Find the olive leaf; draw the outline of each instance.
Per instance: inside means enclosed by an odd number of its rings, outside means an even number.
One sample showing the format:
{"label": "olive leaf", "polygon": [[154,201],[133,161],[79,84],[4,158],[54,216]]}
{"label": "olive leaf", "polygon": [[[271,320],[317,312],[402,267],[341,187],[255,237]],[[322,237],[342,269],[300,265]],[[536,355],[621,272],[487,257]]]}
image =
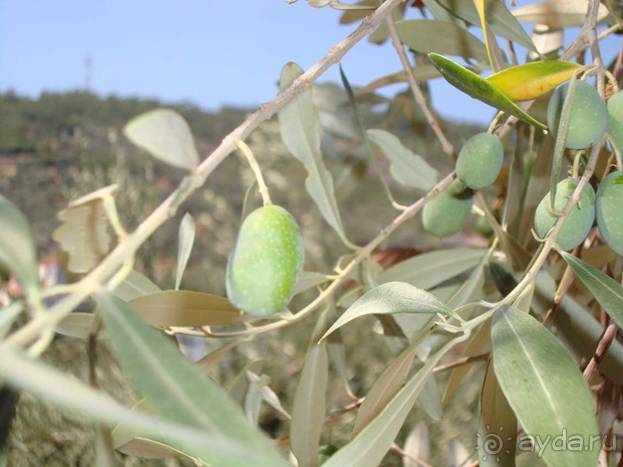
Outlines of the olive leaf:
{"label": "olive leaf", "polygon": [[326,341],[311,345],[308,351],[300,378],[295,392],[292,413],[292,421],[290,429],[290,445],[300,467],[312,467],[318,465],[318,447],[325,417],[326,405],[326,393],[328,381],[328,358]]}
{"label": "olive leaf", "polygon": [[547,126],[543,123],[537,120],[512,101],[509,97],[483,78],[464,67],[438,54],[431,53],[427,55],[431,61],[438,69],[447,81],[458,89],[474,98],[486,103],[494,107],[518,118],[541,129],[546,130]]}
{"label": "olive leaf", "polygon": [[23,304],[19,302],[14,302],[4,307],[0,308],[0,341],[7,335],[11,328],[15,320],[23,310]]}
{"label": "olive leaf", "polygon": [[442,283],[471,269],[478,264],[486,253],[484,249],[458,248],[454,249],[443,249],[418,255],[398,263],[382,272],[378,279],[379,284],[394,281],[400,281],[407,282],[421,289],[428,290]]}
{"label": "olive leaf", "polygon": [[[421,467],[421,462],[428,462],[430,457],[430,439],[428,427],[424,421],[419,421],[407,436],[405,442],[403,449],[405,453],[403,457],[403,467]],[[413,460],[417,458],[420,462]]]}
{"label": "olive leaf", "polygon": [[[263,451],[256,448],[250,443],[241,442],[237,436],[227,437],[217,432],[194,427],[177,421],[181,417],[171,417],[165,418],[145,415],[122,406],[111,397],[100,391],[96,391],[75,378],[70,378],[52,367],[13,349],[2,347],[0,351],[0,375],[3,381],[14,387],[24,390],[74,415],[78,412],[84,418],[111,426],[120,423],[145,436],[153,437],[192,455],[193,457],[219,465],[242,467],[250,465],[261,465],[265,467],[286,467],[288,464],[275,455],[271,455],[271,447]],[[171,346],[163,338],[162,344]],[[146,367],[147,373],[151,372],[152,368]],[[154,389],[160,390],[159,384]],[[230,424],[231,418],[226,419]]]}
{"label": "olive leaf", "polygon": [[181,282],[193,245],[195,237],[195,225],[192,216],[188,213],[186,213],[183,218],[180,224],[178,236],[178,257],[175,284],[175,290],[179,289]]}
{"label": "olive leaf", "polygon": [[[540,25],[545,25],[551,28],[563,28],[583,25],[586,19],[587,3],[585,0],[549,0],[536,3],[533,3],[514,9],[513,14],[518,20]],[[603,5],[599,5],[597,18],[599,22],[608,16],[608,9]]]}
{"label": "olive leaf", "polygon": [[541,61],[531,62],[507,68],[501,71],[487,77],[486,80],[514,101],[531,100],[541,96],[556,88],[560,84],[570,79],[573,75],[581,66],[577,63],[558,60],[549,60],[547,61]]}
{"label": "olive leaf", "polygon": [[[247,463],[281,466],[288,465],[273,448],[269,440],[261,433],[248,423],[238,407],[221,388],[200,373],[198,369],[190,362],[162,335],[148,326],[122,301],[107,292],[99,292],[96,297],[110,342],[124,371],[131,379],[150,407],[162,415],[178,422],[217,433],[226,439],[231,444],[239,445],[242,451],[251,450],[256,458]],[[222,465],[222,461],[213,460],[213,464]]]}
{"label": "olive leaf", "polygon": [[512,307],[503,306],[494,313],[491,336],[494,367],[496,376],[505,396],[526,433],[542,440],[563,436],[565,432],[577,442],[582,442],[582,449],[556,449],[551,444],[544,447],[542,457],[550,467],[583,467],[596,464],[600,448],[599,443],[591,443],[590,439],[598,439],[599,434],[595,416],[595,403],[589,388],[575,362],[561,342],[533,317]]}
{"label": "olive leaf", "polygon": [[[313,102],[311,89],[306,89],[283,108],[278,115],[282,140],[291,153],[303,164],[308,174],[305,184],[307,190],[318,207],[323,217],[338,234],[345,244],[352,245],[346,236],[335,197],[333,180],[322,159],[318,114]],[[290,62],[283,67],[280,80],[280,90],[285,90],[297,78],[304,72],[297,64]]]}
{"label": "olive leaf", "polygon": [[153,292],[130,300],[128,304],[145,322],[155,327],[197,327],[221,324],[221,325],[239,323],[243,321],[243,314],[229,302],[226,298],[207,293],[191,291],[171,290]]}
{"label": "olive leaf", "polygon": [[438,172],[434,169],[420,156],[415,154],[410,150],[404,146],[396,136],[384,130],[378,129],[371,129],[366,132],[369,139],[380,148],[386,156],[391,162],[390,170],[393,177],[402,184],[407,186],[424,190],[428,190],[432,188],[438,180],[439,176]]}
{"label": "olive leaf", "polygon": [[113,195],[117,190],[117,185],[111,185],[69,203],[68,207],[57,215],[62,224],[53,232],[53,239],[58,242],[63,250],[68,254],[69,260],[67,266],[68,270],[77,273],[85,273],[92,269],[109,252],[111,245],[111,237],[108,231],[108,219],[103,203],[103,197]]}
{"label": "olive leaf", "polygon": [[486,63],[488,58],[485,46],[481,41],[465,29],[449,22],[433,20],[400,20],[396,25],[400,40],[411,49],[423,53],[435,52],[441,54],[472,58]]}
{"label": "olive leaf", "polygon": [[[354,90],[354,91],[357,96],[361,96],[372,93],[382,87],[398,83],[407,82],[409,78],[407,72],[403,70],[380,77],[374,80],[365,85]],[[440,77],[441,75],[434,65],[428,64],[419,64],[412,68],[413,75],[417,81],[426,81]]]}
{"label": "olive leaf", "polygon": [[324,339],[333,332],[353,320],[360,317],[373,314],[379,315],[384,314],[405,313],[438,314],[448,316],[453,314],[452,310],[445,305],[430,293],[403,282],[388,282],[370,290],[358,299],[344,312],[322,337]]}
{"label": "olive leaf", "polygon": [[623,287],[617,282],[606,274],[587,263],[572,255],[563,251],[559,251],[561,255],[577,276],[588,289],[605,311],[620,328],[623,328]]}
{"label": "olive leaf", "polygon": [[156,109],[140,115],[131,120],[124,128],[124,133],[131,142],[145,150],[158,159],[171,165],[189,170],[193,170],[198,165],[199,157],[192,134],[188,125],[184,118],[174,111],[169,109]]}
{"label": "olive leaf", "polygon": [[357,435],[324,463],[323,467],[377,467],[390,447],[421,392],[433,368],[446,353],[456,345],[466,339],[466,335],[462,335],[449,341],[439,350],[427,359],[424,365],[415,373],[377,416]]}
{"label": "olive leaf", "polygon": [[0,230],[0,267],[4,269],[8,272],[13,271],[26,290],[33,290],[37,289],[38,285],[37,262],[34,241],[27,221],[25,217],[13,203],[2,195],[0,195]]}
{"label": "olive leaf", "polygon": [[[488,361],[480,397],[480,417],[477,437],[478,441],[477,446],[481,467],[515,467],[516,440],[517,434],[517,420],[497,381],[492,362]],[[495,445],[495,456],[487,444],[491,439],[500,442],[499,446]]]}
{"label": "olive leaf", "polygon": [[[515,16],[509,11],[504,2],[496,0],[488,0],[484,1],[488,24],[493,32],[520,44],[532,51],[536,51],[534,44]],[[472,1],[440,0],[423,0],[424,4],[435,13],[442,9],[448,16],[458,18],[475,25],[480,25],[480,20],[479,15]]]}
{"label": "olive leaf", "polygon": [[114,290],[114,294],[119,298],[126,302],[144,295],[160,291],[161,289],[147,277],[135,270],[131,270],[125,278]]}

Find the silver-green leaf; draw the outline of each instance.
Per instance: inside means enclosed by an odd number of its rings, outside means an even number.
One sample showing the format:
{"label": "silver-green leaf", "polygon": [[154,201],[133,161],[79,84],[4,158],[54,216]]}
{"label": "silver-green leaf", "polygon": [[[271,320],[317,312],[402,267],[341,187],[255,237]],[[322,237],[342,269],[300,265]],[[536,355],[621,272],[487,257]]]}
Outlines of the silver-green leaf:
{"label": "silver-green leaf", "polygon": [[151,407],[162,415],[180,423],[213,431],[256,451],[257,462],[282,466],[287,464],[274,450],[269,440],[248,422],[238,407],[223,390],[203,375],[168,341],[160,334],[143,322],[139,316],[124,302],[107,292],[101,292],[96,296],[110,341],[123,369]]}
{"label": "silver-green leaf", "polygon": [[124,128],[124,132],[127,138],[134,144],[149,152],[153,156],[171,165],[186,169],[192,170],[198,165],[199,157],[191,131],[186,121],[176,112],[169,109],[156,109],[140,115],[131,120]]}
{"label": "silver-green leaf", "polygon": [[[335,196],[333,180],[322,159],[320,132],[318,113],[313,102],[312,91],[309,87],[296,97],[281,110],[278,115],[282,139],[288,149],[304,166],[308,175],[305,183],[307,190],[318,207],[322,215],[345,243],[350,245],[345,233]],[[304,72],[297,64],[290,62],[283,67],[280,80],[280,90],[284,90]]]}
{"label": "silver-green leaf", "polygon": [[379,147],[391,162],[390,170],[392,175],[397,181],[406,186],[420,189],[425,191],[429,190],[435,185],[438,180],[439,176],[438,172],[433,168],[420,156],[415,154],[403,145],[399,139],[394,135],[384,130],[378,129],[371,129],[366,132],[369,139]]}
{"label": "silver-green leaf", "polygon": [[564,251],[559,252],[569,265],[576,275],[589,290],[597,301],[620,328],[623,328],[623,288],[619,283],[596,268],[574,256]]}
{"label": "silver-green leaf", "polygon": [[360,317],[373,314],[418,313],[429,315],[434,314],[451,315],[452,311],[432,294],[404,282],[388,282],[370,290],[354,302],[335,322],[324,335],[323,339],[336,330],[353,320]]}
{"label": "silver-green leaf", "polygon": [[[589,388],[575,362],[560,341],[539,322],[528,314],[511,307],[504,306],[494,313],[491,335],[494,369],[499,384],[519,422],[529,436],[538,437],[538,441],[543,444],[550,441],[543,449],[542,457],[550,467],[582,467],[596,465],[600,449],[599,436],[595,415],[595,404]],[[555,437],[567,439],[564,449],[556,449],[552,443]]]}
{"label": "silver-green leaf", "polygon": [[34,241],[27,220],[18,208],[8,199],[0,195],[0,237],[0,266],[9,272],[13,271],[22,284],[26,290],[33,290],[38,287],[37,264]]}
{"label": "silver-green leaf", "polygon": [[175,284],[175,289],[178,290],[180,286],[182,278],[188,262],[195,238],[195,225],[192,216],[188,213],[186,213],[183,218],[180,224],[178,236],[178,247],[177,266]]}

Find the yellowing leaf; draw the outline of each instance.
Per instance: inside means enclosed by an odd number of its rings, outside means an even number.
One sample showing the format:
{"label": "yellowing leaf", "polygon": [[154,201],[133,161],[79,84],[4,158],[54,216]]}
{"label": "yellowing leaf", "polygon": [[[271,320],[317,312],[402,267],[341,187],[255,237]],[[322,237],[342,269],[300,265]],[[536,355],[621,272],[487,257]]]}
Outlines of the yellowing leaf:
{"label": "yellowing leaf", "polygon": [[581,66],[576,63],[557,60],[543,61],[532,62],[507,68],[486,78],[489,83],[496,87],[514,101],[531,100],[543,95],[557,87],[560,84],[570,79],[573,75]]}
{"label": "yellowing leaf", "polygon": [[546,130],[547,128],[545,124],[537,120],[516,104],[505,94],[498,89],[498,88],[470,70],[436,53],[430,53],[428,56],[431,61],[439,70],[447,81],[454,86],[465,93],[494,107],[518,118],[539,128]]}

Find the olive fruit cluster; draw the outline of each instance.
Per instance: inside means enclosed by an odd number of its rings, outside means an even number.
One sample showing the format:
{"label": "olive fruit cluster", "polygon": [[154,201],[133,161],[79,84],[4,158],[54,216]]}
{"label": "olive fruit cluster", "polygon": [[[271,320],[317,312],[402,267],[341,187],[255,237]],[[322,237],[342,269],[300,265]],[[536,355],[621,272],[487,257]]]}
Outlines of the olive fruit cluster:
{"label": "olive fruit cluster", "polygon": [[452,182],[447,189],[438,195],[424,207],[422,217],[425,230],[436,237],[446,237],[457,233],[461,231],[471,211],[473,202],[473,190],[481,189],[490,185],[497,179],[502,166],[504,153],[502,144],[496,136],[489,133],[480,133],[471,137],[464,145],[459,153],[456,168],[457,179]]}
{"label": "olive fruit cluster", "polygon": [[[623,198],[623,172],[617,171],[610,174],[600,183],[596,194],[591,186],[587,185],[582,192],[579,202],[564,221],[557,237],[558,246],[565,250],[573,249],[585,239],[596,218],[598,228],[604,240],[618,254],[623,255],[623,216],[620,215]],[[623,92],[618,92],[609,99],[606,107],[593,87],[583,81],[575,82],[575,92],[573,96],[566,147],[578,149],[587,147],[597,142],[607,130],[616,151],[623,143]],[[543,238],[555,223],[578,184],[578,179],[568,178],[558,183],[553,207],[549,193],[542,199],[536,209],[534,223],[536,233]],[[548,106],[548,122],[551,128],[557,128],[560,112],[569,84],[557,88]]]}
{"label": "olive fruit cluster", "polygon": [[289,212],[280,206],[268,205],[257,209],[247,216],[242,225],[228,263],[226,281],[227,294],[230,301],[236,306],[247,313],[257,315],[268,315],[284,310],[294,294],[295,288],[302,269],[304,258],[303,239],[297,222]]}

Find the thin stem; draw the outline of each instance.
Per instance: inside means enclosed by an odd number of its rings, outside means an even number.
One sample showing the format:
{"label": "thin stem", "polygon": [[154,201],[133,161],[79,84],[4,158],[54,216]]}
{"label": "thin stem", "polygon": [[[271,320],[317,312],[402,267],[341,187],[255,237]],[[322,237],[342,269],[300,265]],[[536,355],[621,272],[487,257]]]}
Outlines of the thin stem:
{"label": "thin stem", "polygon": [[371,15],[362,20],[359,26],[343,40],[330,49],[324,57],[295,80],[271,102],[263,105],[240,125],[225,137],[219,146],[189,175],[181,183],[124,241],[119,243],[95,268],[80,281],[77,290],[61,300],[44,314],[31,321],[6,339],[2,345],[11,346],[23,346],[34,340],[44,329],[53,327],[93,292],[123,264],[129,257],[133,256],[146,239],[166,221],[174,216],[179,206],[195,191],[202,186],[209,175],[236,149],[238,141],[246,139],[261,123],[269,119],[306,89],[328,69],[333,65],[338,63],[347,52],[376,28],[403,0],[387,0]]}
{"label": "thin stem", "polygon": [[451,369],[469,364],[480,361],[484,361],[488,360],[490,354],[487,352],[481,354],[466,356],[449,363],[435,367],[431,372],[436,373],[446,371]]}
{"label": "thin stem", "polygon": [[250,167],[253,172],[258,184],[258,188],[263,201],[264,206],[270,205],[272,204],[268,188],[266,184],[260,167],[251,149],[244,141],[240,140],[237,144],[240,151],[245,157]]}
{"label": "thin stem", "polygon": [[616,336],[618,331],[618,326],[612,321],[605,330],[597,345],[596,349],[591,359],[583,372],[583,375],[586,381],[590,381],[594,373],[598,368],[600,363]]}
{"label": "thin stem", "polygon": [[406,54],[402,43],[398,35],[394,20],[391,16],[386,16],[385,21],[388,28],[393,45],[400,59],[404,69],[407,75],[414,99],[416,103],[422,110],[428,123],[441,145],[443,151],[452,159],[456,158],[456,153],[454,147],[446,137],[436,118],[427,104],[426,97],[422,91],[415,77],[412,67]]}

